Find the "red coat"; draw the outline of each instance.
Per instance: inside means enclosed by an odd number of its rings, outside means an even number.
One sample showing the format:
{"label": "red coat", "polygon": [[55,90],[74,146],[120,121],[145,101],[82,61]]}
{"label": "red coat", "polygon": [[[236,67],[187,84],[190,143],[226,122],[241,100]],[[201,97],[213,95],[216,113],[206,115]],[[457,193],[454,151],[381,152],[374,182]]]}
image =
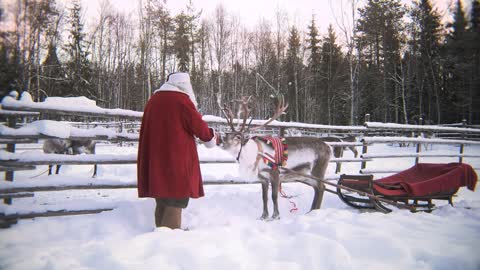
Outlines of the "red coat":
{"label": "red coat", "polygon": [[152,96],[145,107],[140,133],[138,152],[137,169],[138,193],[139,197],[166,198],[173,198],[177,199],[190,197],[194,198],[203,197],[204,193],[197,150],[194,135],[203,141],[210,141],[214,136],[214,132],[209,127],[195,107],[187,94],[171,91],[159,91]]}

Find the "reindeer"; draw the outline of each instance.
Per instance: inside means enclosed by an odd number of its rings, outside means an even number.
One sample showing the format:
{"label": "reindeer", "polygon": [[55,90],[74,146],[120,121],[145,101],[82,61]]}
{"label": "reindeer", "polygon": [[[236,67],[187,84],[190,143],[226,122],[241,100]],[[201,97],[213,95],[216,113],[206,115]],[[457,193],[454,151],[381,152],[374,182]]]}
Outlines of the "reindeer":
{"label": "reindeer", "polygon": [[[82,153],[89,154],[95,154],[96,142],[92,140],[74,140],[60,139],[55,138],[51,139],[46,139],[43,145],[43,149],[44,153],[62,154],[75,155],[84,154]],[[97,173],[97,164],[94,164],[94,172],[92,177],[96,177]],[[61,165],[56,165],[56,170],[55,174],[59,174],[60,169]],[[52,175],[52,169],[53,165],[49,165],[49,171],[48,175]]]}
{"label": "reindeer", "polygon": [[[340,139],[344,142],[350,142],[354,143],[358,141],[357,140],[355,136],[351,135],[343,137]],[[348,148],[349,150],[353,152],[355,158],[359,157],[358,156],[358,152],[355,146],[347,146],[343,148]]]}
{"label": "reindeer", "polygon": [[[244,97],[237,101],[240,105],[239,113],[236,115],[242,117],[242,121],[238,121],[237,127],[234,126],[234,116],[232,110],[219,104],[224,115],[231,130],[220,137],[219,143],[220,147],[234,156],[239,163],[241,171],[253,176],[260,180],[262,185],[263,212],[260,218],[267,219],[269,215],[267,203],[268,203],[268,196],[269,182],[272,186],[272,192],[271,196],[273,201],[274,211],[271,218],[276,219],[280,218],[278,207],[278,194],[281,181],[288,179],[294,179],[298,181],[303,177],[279,168],[284,167],[295,172],[310,174],[323,180],[332,152],[330,147],[319,138],[309,137],[292,137],[284,138],[288,146],[288,159],[287,164],[276,164],[276,166],[270,167],[263,162],[266,155],[275,156],[274,148],[259,137],[251,137],[250,133],[266,126],[274,120],[281,116],[288,107],[285,103],[282,96],[278,96],[278,101],[276,110],[272,117],[259,126],[253,127],[246,123],[252,110],[250,106],[251,97]],[[322,201],[325,188],[323,183],[318,183],[319,194],[314,198],[311,209],[319,209]]]}
{"label": "reindeer", "polygon": [[[338,158],[343,157],[343,153],[345,149],[346,148],[347,148],[353,152],[355,158],[358,156],[358,152],[355,147],[356,146],[333,146],[333,153],[335,158]],[[342,138],[338,137],[321,137],[319,138],[325,142],[356,142],[356,140],[355,136],[347,136]]]}

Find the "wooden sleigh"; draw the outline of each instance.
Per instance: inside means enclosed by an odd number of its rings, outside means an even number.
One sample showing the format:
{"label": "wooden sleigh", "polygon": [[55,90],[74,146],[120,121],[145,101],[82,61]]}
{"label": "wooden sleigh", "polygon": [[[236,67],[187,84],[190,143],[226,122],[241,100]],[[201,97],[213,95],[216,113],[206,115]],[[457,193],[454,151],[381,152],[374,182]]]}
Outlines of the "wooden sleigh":
{"label": "wooden sleigh", "polygon": [[373,179],[373,175],[341,175],[337,187],[337,194],[339,198],[349,206],[359,209],[374,209],[386,213],[393,211],[385,205],[388,204],[401,208],[406,208],[412,211],[432,211],[435,207],[432,200],[447,200],[449,204],[453,205],[453,197],[461,186],[466,186],[473,191],[477,181],[477,175],[470,165],[461,163],[435,164],[420,163],[406,170],[390,176],[376,180]]}

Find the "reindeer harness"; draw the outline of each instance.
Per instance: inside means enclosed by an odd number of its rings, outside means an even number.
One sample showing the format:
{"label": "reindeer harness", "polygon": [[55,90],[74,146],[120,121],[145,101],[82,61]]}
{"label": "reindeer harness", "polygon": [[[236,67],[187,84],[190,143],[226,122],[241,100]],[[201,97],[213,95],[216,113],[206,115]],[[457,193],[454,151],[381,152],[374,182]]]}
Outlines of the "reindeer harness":
{"label": "reindeer harness", "polygon": [[[281,167],[285,167],[288,159],[288,146],[285,138],[275,137],[269,136],[261,137],[257,136],[252,138],[256,143],[258,148],[258,152],[257,159],[255,168],[257,167],[260,159],[263,159],[266,165],[275,170]],[[263,151],[263,148],[261,142],[262,142],[272,147],[274,151],[273,155],[269,153]]]}

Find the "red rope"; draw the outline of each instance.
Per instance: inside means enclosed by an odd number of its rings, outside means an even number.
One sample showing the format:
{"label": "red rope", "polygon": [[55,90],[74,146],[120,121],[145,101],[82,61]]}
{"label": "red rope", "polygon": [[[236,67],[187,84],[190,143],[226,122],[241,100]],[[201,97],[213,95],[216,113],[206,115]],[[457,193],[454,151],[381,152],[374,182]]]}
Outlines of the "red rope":
{"label": "red rope", "polygon": [[296,207],[296,203],[292,200],[289,200],[293,197],[292,196],[288,196],[283,192],[281,182],[279,186],[279,191],[281,195],[281,197],[286,198],[292,206],[291,210],[290,208],[290,213],[297,211],[299,209]]}

